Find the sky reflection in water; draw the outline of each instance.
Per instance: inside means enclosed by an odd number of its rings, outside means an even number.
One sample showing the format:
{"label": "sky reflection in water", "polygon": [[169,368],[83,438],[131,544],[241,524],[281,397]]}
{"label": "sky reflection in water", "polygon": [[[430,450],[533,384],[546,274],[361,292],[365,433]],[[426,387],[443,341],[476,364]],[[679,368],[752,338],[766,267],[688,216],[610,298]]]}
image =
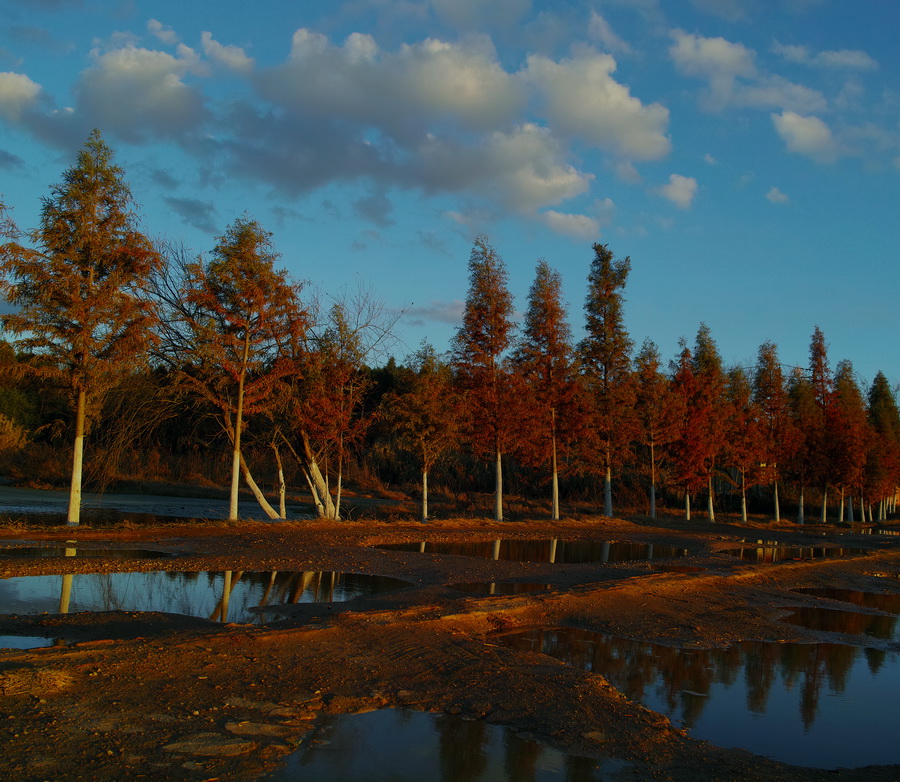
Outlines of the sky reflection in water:
{"label": "sky reflection in water", "polygon": [[599,673],[632,699],[668,716],[674,723],[688,728],[692,736],[724,747],[739,747],[797,765],[825,768],[900,763],[900,744],[893,740],[900,717],[900,699],[885,694],[900,692],[900,663],[896,654],[844,645],[742,642],[725,649],[703,650],[684,649],[628,640],[584,630],[562,628],[528,631],[501,636],[498,641],[517,649],[542,652],[581,669]]}

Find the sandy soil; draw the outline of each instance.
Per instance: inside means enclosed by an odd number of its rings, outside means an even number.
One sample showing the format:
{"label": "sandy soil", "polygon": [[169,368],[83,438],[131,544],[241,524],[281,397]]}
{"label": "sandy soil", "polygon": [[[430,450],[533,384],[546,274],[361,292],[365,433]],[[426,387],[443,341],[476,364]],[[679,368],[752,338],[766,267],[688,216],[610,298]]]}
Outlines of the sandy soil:
{"label": "sandy soil", "polygon": [[[675,780],[897,780],[900,766],[834,771],[803,769],[691,739],[664,717],[625,698],[600,675],[577,670],[542,655],[497,646],[496,634],[519,628],[566,625],[676,645],[721,646],[740,639],[870,643],[858,636],[838,637],[780,623],[785,607],[814,601],[789,591],[802,585],[900,592],[900,537],[836,535],[834,530],[783,526],[664,522],[640,519],[513,523],[465,520],[428,523],[347,522],[245,523],[76,531],[78,543],[161,549],[178,555],[168,560],[2,560],[0,576],[106,570],[339,570],[395,576],[412,582],[412,588],[340,604],[307,604],[286,608],[284,619],[264,627],[215,623],[176,615],[115,613],[60,616],[0,616],[0,634],[38,635],[65,640],[69,645],[24,651],[0,651],[0,778],[12,780],[257,779],[278,766],[322,715],[395,707],[447,712],[509,726],[544,743],[579,755],[627,762],[617,778]],[[675,543],[691,550],[687,559],[615,564],[550,565],[378,550],[372,544],[420,540],[546,539],[554,536],[565,539],[601,539]],[[871,547],[867,556],[760,565],[718,553],[744,538]],[[448,588],[452,583],[512,579],[550,581],[559,589],[524,595],[475,597]],[[0,529],[0,544],[60,544],[74,535],[68,529]],[[881,647],[900,652],[900,645],[881,642]]]}

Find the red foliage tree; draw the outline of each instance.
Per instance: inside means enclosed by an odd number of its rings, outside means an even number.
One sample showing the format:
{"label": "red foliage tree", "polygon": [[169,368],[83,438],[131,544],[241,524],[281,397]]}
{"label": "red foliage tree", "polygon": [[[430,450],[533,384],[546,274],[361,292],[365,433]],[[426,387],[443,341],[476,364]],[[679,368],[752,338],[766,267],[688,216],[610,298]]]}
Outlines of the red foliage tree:
{"label": "red foliage tree", "polygon": [[507,286],[507,273],[503,261],[484,236],[479,236],[475,241],[469,260],[469,286],[462,323],[453,340],[453,361],[464,397],[463,413],[467,438],[477,456],[495,459],[495,519],[501,521],[503,517],[503,488],[502,455],[512,444],[512,431],[516,418],[514,410],[516,400],[510,389],[509,378],[503,366],[502,357],[511,344],[514,326],[512,319],[513,305]]}
{"label": "red foliage tree", "polygon": [[761,477],[760,465],[765,453],[764,429],[759,410],[752,398],[752,387],[745,371],[737,366],[728,372],[726,382],[725,439],[724,454],[726,464],[737,472],[741,496],[741,514],[743,523],[747,521],[747,506],[746,493],[748,488],[756,484]]}

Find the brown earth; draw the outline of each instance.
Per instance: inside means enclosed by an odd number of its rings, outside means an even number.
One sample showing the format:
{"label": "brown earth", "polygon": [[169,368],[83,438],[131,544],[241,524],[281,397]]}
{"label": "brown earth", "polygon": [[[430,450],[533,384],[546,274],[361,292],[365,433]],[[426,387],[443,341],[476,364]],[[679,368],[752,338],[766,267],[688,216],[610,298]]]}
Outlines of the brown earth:
{"label": "brown earth", "polygon": [[[800,768],[692,739],[665,718],[624,697],[599,674],[578,670],[545,656],[497,645],[497,634],[518,628],[568,626],[682,646],[713,647],[743,639],[869,643],[870,639],[816,632],[778,622],[786,605],[814,605],[815,599],[790,592],[799,586],[827,586],[900,593],[900,538],[836,534],[835,529],[649,520],[635,519],[499,523],[474,520],[415,523],[367,521],[218,524],[76,531],[78,543],[161,549],[178,555],[168,560],[2,560],[0,576],[106,570],[337,570],[395,576],[412,582],[412,588],[344,603],[296,605],[285,609],[285,619],[266,626],[222,624],[176,615],[126,613],[20,616],[0,616],[0,634],[38,635],[63,640],[67,645],[24,651],[0,650],[0,780],[257,779],[276,768],[323,715],[396,707],[445,712],[508,726],[525,736],[580,756],[624,761],[620,770],[603,778],[679,780],[897,780],[900,766],[830,771]],[[606,564],[551,565],[379,550],[373,544],[421,540],[545,539],[552,537],[673,543],[690,549],[690,556],[679,560]],[[765,564],[748,563],[717,552],[745,538],[871,547],[868,556]],[[509,579],[551,581],[556,588],[546,592],[501,596],[462,595],[448,584]],[[59,544],[73,536],[69,529],[0,529],[0,545]]]}

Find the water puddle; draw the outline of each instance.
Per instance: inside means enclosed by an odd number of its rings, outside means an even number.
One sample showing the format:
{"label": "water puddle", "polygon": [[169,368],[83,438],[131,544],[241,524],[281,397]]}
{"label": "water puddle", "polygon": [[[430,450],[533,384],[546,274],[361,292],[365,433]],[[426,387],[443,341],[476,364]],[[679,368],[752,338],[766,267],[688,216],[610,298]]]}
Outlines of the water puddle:
{"label": "water puddle", "polygon": [[811,588],[799,588],[794,591],[798,593],[831,599],[859,606],[883,611],[887,613],[900,614],[900,594],[891,594],[875,593],[856,590],[832,588]]}
{"label": "water puddle", "polygon": [[449,585],[452,589],[466,593],[480,595],[513,595],[540,592],[552,589],[551,583],[541,582],[472,582],[453,584]]}
{"label": "water puddle", "polygon": [[404,710],[380,710],[366,713],[328,718],[305,739],[302,748],[288,756],[286,766],[263,778],[269,782],[294,782],[303,778],[320,782],[420,782],[425,779],[445,782],[558,782],[598,782],[610,774],[627,769],[629,764],[619,760],[604,761],[568,755],[518,735],[512,729],[448,715]]}
{"label": "water puddle", "polygon": [[692,736],[725,747],[737,747],[795,765],[828,768],[900,763],[900,743],[895,741],[895,727],[900,717],[900,699],[885,694],[900,691],[900,658],[897,654],[836,644],[813,644],[742,642],[725,649],[684,649],[628,640],[585,630],[558,628],[520,632],[498,637],[498,641],[513,648],[545,653],[577,668],[601,674],[628,697],[669,717],[673,723],[687,728]]}
{"label": "water puddle", "polygon": [[762,563],[774,563],[782,561],[792,561],[825,558],[835,558],[866,555],[869,549],[850,547],[824,546],[787,546],[766,541],[759,541],[755,546],[747,545],[736,548],[725,549],[720,552],[747,561]]}
{"label": "water puddle", "polygon": [[526,541],[497,539],[493,541],[465,542],[428,541],[381,545],[378,549],[474,557],[508,561],[565,564],[594,563],[613,563],[631,561],[642,561],[687,556],[688,550],[667,544],[650,544],[616,541],[568,541],[555,539]]}
{"label": "water puddle", "polygon": [[407,587],[410,583],[389,577],[337,572],[252,572],[236,571],[214,572],[152,572],[76,574],[72,575],[30,576],[0,579],[0,610],[9,614],[60,613],[115,611],[145,612],[152,611],[182,614],[224,622],[259,623],[267,620],[260,608],[286,604],[339,602]]}
{"label": "water puddle", "polygon": [[57,643],[53,639],[39,636],[28,636],[0,635],[0,649],[32,649],[52,646]]}
{"label": "water puddle", "polygon": [[897,617],[880,615],[866,614],[853,611],[829,608],[804,606],[791,608],[792,613],[781,620],[785,623],[819,631],[863,635],[886,640],[900,640]]}
{"label": "water puddle", "polygon": [[92,557],[127,559],[161,558],[173,556],[165,552],[140,549],[104,549],[72,547],[23,546],[25,547],[4,548],[0,549],[0,557],[46,558],[59,557],[75,557],[79,558]]}

